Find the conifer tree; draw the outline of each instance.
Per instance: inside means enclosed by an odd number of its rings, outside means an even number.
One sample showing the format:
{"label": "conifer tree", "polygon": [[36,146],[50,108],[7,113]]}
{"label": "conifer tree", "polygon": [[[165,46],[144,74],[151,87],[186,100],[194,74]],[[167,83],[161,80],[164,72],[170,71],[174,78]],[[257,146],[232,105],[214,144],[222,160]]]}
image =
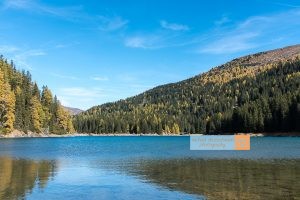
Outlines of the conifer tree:
{"label": "conifer tree", "polygon": [[31,100],[31,115],[33,124],[33,128],[32,130],[38,133],[42,132],[42,130],[45,118],[45,114],[43,110],[42,106],[37,96],[33,96]]}
{"label": "conifer tree", "polygon": [[13,126],[15,118],[14,112],[15,106],[15,96],[13,92],[11,90],[10,85],[6,82],[5,82],[3,73],[1,69],[0,70],[0,133],[6,133],[11,132],[14,128]]}

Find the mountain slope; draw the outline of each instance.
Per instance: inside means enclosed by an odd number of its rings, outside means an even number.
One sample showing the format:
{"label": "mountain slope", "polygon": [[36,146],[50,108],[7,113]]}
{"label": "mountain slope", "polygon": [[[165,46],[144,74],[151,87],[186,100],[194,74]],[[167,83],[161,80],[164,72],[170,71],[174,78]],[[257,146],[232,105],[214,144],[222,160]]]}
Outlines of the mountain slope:
{"label": "mountain slope", "polygon": [[76,108],[71,107],[63,106],[65,110],[66,109],[70,114],[71,115],[73,115],[71,116],[79,114],[83,112],[83,110]]}
{"label": "mountain slope", "polygon": [[111,133],[129,132],[134,133],[177,133],[181,132],[194,133],[252,132],[259,132],[300,131],[299,123],[300,119],[300,45],[288,47],[241,57],[197,76],[180,82],[156,87],[141,94],[127,99],[94,107],[80,114],[74,118],[74,125],[78,132]]}

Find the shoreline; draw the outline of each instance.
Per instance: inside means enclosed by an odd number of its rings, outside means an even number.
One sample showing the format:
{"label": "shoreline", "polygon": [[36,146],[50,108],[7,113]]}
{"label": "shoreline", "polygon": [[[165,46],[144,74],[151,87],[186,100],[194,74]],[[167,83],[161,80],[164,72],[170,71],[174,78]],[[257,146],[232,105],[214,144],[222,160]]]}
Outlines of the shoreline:
{"label": "shoreline", "polygon": [[3,138],[54,138],[73,137],[105,137],[124,136],[132,137],[151,136],[157,136],[155,137],[164,136],[177,136],[175,137],[184,136],[190,136],[190,134],[165,134],[161,135],[157,134],[132,134],[124,133],[106,134],[101,134],[87,133],[83,133],[65,134],[61,134],[63,135],[57,134],[47,134],[35,133],[32,133],[28,134],[14,134],[0,135],[0,139]]}
{"label": "shoreline", "polygon": [[[4,135],[0,135],[0,138],[49,138],[70,137],[87,137],[91,136],[102,137],[126,136],[138,137],[141,136],[157,136],[155,137],[164,136],[173,136],[177,137],[181,136],[202,135],[204,134],[161,134],[161,135],[156,133],[148,134],[136,134],[124,133],[104,134],[86,133],[82,133],[62,134],[63,135],[58,134],[54,134],[36,133],[31,132],[27,133],[27,134],[21,131],[16,130],[11,133]],[[299,137],[300,133],[283,133],[277,132],[279,133],[239,133],[233,134],[225,133],[222,135],[240,135],[249,134],[251,138],[252,137]]]}

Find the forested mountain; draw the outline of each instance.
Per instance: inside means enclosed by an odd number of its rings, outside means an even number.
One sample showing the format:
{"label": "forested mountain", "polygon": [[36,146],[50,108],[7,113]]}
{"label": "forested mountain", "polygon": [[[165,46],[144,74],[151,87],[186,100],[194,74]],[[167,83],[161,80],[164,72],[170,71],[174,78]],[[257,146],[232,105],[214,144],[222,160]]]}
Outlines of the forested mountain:
{"label": "forested mountain", "polygon": [[123,100],[94,107],[74,117],[73,123],[77,132],[100,133],[204,133],[226,133],[249,132],[300,132],[300,45],[297,45],[271,51],[259,53],[239,58],[197,76],[177,83],[160,86],[133,97]]}
{"label": "forested mountain", "polygon": [[23,71],[21,72],[16,69],[13,62],[9,63],[1,55],[0,60],[0,134],[4,134],[12,132],[15,129],[26,132],[30,131],[38,133],[45,132],[61,134],[74,132],[72,120],[69,114],[61,105],[57,98],[53,96],[50,90],[45,85],[40,92],[36,83],[32,82],[30,73]]}

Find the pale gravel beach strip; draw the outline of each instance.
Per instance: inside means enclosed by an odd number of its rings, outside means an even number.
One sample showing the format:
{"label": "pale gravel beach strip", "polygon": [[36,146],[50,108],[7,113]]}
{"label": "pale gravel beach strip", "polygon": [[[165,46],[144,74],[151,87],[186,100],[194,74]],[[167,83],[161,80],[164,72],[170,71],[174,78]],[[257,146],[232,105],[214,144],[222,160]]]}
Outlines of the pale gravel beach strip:
{"label": "pale gravel beach strip", "polygon": [[[100,134],[90,133],[82,133],[62,134],[53,134],[37,133],[31,132],[25,133],[21,131],[16,130],[11,133],[4,135],[0,135],[0,138],[48,138],[69,137],[87,137],[91,136],[102,137],[126,136],[136,137],[143,136],[154,136],[158,137],[171,136],[178,137],[196,135],[205,135],[203,134],[187,134],[183,133],[179,134],[159,134],[155,133],[143,134],[139,134],[121,133],[117,133],[113,134],[109,133],[105,134],[105,133]],[[252,137],[278,136],[279,137],[284,136],[288,136],[299,137],[300,133],[271,133],[273,134],[267,133],[239,133],[233,134],[227,133],[223,135],[240,135],[249,134],[251,138]],[[217,134],[215,135],[219,135],[221,134]]]}

